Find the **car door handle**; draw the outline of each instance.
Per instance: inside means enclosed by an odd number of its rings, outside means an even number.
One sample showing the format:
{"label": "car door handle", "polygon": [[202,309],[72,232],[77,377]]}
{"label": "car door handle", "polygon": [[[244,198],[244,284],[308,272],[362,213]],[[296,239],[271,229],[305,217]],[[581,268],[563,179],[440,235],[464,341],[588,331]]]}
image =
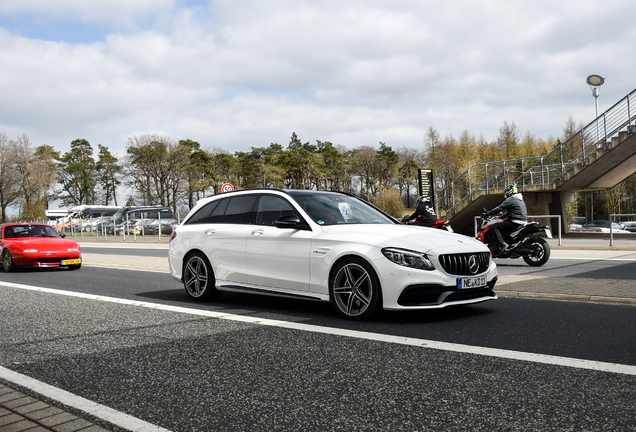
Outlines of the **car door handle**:
{"label": "car door handle", "polygon": [[255,236],[259,236],[263,234],[264,234],[264,230],[260,229],[256,229],[252,231],[251,234]]}
{"label": "car door handle", "polygon": [[204,231],[206,235],[211,235],[215,234],[215,230],[211,228],[209,228]]}

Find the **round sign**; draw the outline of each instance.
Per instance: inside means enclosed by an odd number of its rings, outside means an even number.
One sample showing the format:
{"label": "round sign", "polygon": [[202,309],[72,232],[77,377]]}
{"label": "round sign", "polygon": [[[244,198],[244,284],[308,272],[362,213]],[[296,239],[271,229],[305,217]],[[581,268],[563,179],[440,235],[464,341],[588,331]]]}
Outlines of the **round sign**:
{"label": "round sign", "polygon": [[221,189],[222,193],[234,191],[234,187],[229,183],[224,183],[226,184],[223,184]]}

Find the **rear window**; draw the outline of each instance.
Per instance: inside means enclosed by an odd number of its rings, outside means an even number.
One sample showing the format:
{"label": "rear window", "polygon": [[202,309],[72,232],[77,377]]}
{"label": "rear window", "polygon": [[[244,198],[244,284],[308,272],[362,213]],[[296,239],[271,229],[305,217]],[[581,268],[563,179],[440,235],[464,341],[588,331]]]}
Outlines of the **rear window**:
{"label": "rear window", "polygon": [[242,196],[237,196],[231,198],[225,213],[224,223],[241,224],[247,224],[251,222],[250,217],[254,210],[257,198],[257,195],[246,195]]}
{"label": "rear window", "polygon": [[185,225],[194,224],[213,223],[236,224],[250,224],[254,222],[256,202],[259,196],[255,195],[242,195],[240,196],[228,197],[210,202],[197,211],[193,216],[188,219]]}
{"label": "rear window", "polygon": [[213,210],[218,206],[221,200],[217,200],[207,204],[200,209],[190,218],[188,220],[186,224],[197,224],[208,223],[208,219]]}

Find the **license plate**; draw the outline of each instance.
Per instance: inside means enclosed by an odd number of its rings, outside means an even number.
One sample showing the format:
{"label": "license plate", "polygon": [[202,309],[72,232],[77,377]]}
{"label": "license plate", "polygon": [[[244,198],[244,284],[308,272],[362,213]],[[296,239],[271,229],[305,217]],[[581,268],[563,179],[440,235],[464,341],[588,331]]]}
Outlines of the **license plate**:
{"label": "license plate", "polygon": [[549,228],[545,228],[545,232],[547,237],[551,239],[553,238],[552,235],[551,230]]}
{"label": "license plate", "polygon": [[72,259],[62,260],[61,265],[68,265],[81,264],[81,258],[76,258],[78,259]]}
{"label": "license plate", "polygon": [[479,276],[481,277],[467,278],[458,278],[458,289],[467,289],[481,287],[486,286],[486,276]]}

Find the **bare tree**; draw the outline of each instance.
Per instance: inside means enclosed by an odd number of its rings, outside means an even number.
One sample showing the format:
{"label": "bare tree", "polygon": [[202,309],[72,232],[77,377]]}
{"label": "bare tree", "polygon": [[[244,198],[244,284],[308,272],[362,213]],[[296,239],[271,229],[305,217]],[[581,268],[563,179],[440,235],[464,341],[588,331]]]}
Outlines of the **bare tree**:
{"label": "bare tree", "polygon": [[48,190],[55,180],[55,174],[49,161],[39,157],[34,150],[32,145],[27,136],[24,134],[14,142],[13,151],[14,168],[16,173],[16,179],[19,185],[20,194],[19,198],[21,206],[20,215],[22,218],[34,220],[44,218],[49,196]]}
{"label": "bare tree", "polygon": [[9,140],[5,132],[0,130],[0,209],[2,222],[7,222],[7,216],[6,209],[18,199],[20,195],[19,184],[17,180],[17,174],[15,170],[15,163],[13,158],[15,153],[13,149],[15,143]]}
{"label": "bare tree", "polygon": [[176,140],[166,136],[146,134],[146,135],[130,137],[128,141],[127,156],[124,164],[125,182],[128,186],[132,187],[140,193],[144,205],[150,205],[159,204],[165,206],[174,205],[183,192],[187,194],[186,173],[185,169],[188,159],[188,148],[180,146]]}

